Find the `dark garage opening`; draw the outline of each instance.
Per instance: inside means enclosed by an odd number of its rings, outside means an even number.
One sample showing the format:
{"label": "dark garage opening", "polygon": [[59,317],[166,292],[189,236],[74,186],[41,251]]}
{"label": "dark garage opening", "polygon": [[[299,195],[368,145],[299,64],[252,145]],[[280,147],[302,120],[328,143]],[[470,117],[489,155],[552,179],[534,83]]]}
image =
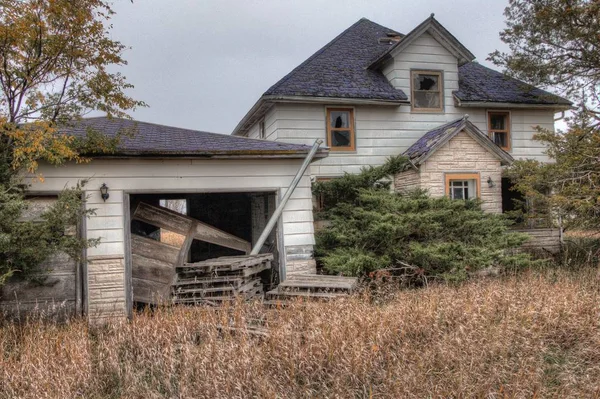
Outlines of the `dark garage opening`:
{"label": "dark garage opening", "polygon": [[[136,220],[135,215],[140,204],[169,209],[174,219],[182,218],[176,214],[184,215],[243,240],[253,245],[257,240],[275,209],[276,203],[276,192],[242,192],[244,193],[144,194],[130,194],[131,233],[131,246],[135,248],[140,237],[157,241],[167,245],[157,250],[155,255],[145,255],[150,258],[156,258],[156,262],[162,262],[155,272],[151,264],[143,270],[145,263],[135,261],[139,258],[134,252],[133,256],[132,282],[135,301],[149,302],[139,298],[162,293],[163,297],[170,291],[169,273],[174,273],[175,267],[174,258],[165,258],[170,251],[179,251],[184,244],[185,235],[169,230],[163,224],[162,228],[145,221]],[[183,262],[192,263],[228,256],[245,255],[244,251],[194,239],[191,243],[190,248],[184,256]],[[266,290],[277,282],[279,269],[278,236],[276,227],[271,233],[260,253],[273,253],[271,269],[260,274]],[[135,294],[143,290],[155,292],[141,296]],[[168,265],[172,270],[165,270]]]}

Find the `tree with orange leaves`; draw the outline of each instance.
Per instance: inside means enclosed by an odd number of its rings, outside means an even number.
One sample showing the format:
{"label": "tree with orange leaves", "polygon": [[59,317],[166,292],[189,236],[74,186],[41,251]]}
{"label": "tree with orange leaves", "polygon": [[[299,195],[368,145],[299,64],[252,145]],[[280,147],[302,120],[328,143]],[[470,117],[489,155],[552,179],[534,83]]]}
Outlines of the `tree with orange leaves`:
{"label": "tree with orange leaves", "polygon": [[[0,283],[16,271],[25,276],[33,274],[37,265],[54,252],[65,251],[75,256],[91,242],[66,237],[59,227],[78,222],[85,216],[82,212],[80,187],[68,191],[35,227],[18,219],[26,206],[21,176],[25,173],[34,174],[40,162],[59,164],[70,161],[85,162],[80,150],[89,147],[85,142],[60,133],[57,127],[75,120],[92,111],[101,111],[110,116],[127,117],[127,112],[145,105],[127,95],[126,90],[132,87],[121,73],[110,71],[111,66],[121,66],[127,64],[122,55],[125,45],[109,37],[110,19],[114,12],[106,0],[0,0]],[[98,135],[93,134],[94,143],[100,150],[109,151],[114,147],[114,140],[98,141]]]}

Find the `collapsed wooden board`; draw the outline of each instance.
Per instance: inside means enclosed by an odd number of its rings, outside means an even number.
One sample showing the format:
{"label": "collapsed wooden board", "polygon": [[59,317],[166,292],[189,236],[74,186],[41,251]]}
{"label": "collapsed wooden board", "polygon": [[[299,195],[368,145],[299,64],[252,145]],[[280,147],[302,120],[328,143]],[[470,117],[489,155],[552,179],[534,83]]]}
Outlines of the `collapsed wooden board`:
{"label": "collapsed wooden board", "polygon": [[262,271],[270,269],[274,254],[261,254],[230,257],[224,257],[193,263],[186,263],[177,269],[177,280],[173,286],[173,303],[185,304],[198,303],[216,303],[241,298],[248,299],[263,296],[263,286],[259,275]]}
{"label": "collapsed wooden board", "polygon": [[251,244],[247,241],[192,218],[163,207],[140,203],[132,216],[132,220],[137,220],[185,236],[183,244],[179,247],[168,244],[134,234],[131,235],[132,272],[133,298],[134,302],[153,304],[171,302],[172,286],[177,280],[177,272],[180,268],[183,274],[186,274],[183,265],[193,240],[198,240],[233,249],[246,253],[250,252]]}

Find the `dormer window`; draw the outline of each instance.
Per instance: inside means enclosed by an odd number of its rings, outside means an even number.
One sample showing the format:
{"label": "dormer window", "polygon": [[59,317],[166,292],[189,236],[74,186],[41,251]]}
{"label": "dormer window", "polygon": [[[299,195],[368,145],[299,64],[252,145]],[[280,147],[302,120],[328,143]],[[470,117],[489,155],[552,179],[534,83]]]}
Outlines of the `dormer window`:
{"label": "dormer window", "polygon": [[413,71],[411,73],[411,84],[412,98],[411,102],[413,111],[422,112],[443,112],[443,89],[442,72],[436,71]]}
{"label": "dormer window", "polygon": [[355,151],[355,140],[354,117],[353,108],[327,108],[327,141],[331,151]]}

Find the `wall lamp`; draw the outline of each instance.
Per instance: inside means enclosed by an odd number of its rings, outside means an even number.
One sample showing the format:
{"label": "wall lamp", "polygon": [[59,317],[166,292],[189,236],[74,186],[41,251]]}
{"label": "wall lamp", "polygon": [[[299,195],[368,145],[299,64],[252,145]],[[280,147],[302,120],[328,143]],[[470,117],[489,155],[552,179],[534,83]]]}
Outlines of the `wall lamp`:
{"label": "wall lamp", "polygon": [[101,196],[101,197],[105,203],[108,198],[109,198],[109,194],[108,192],[109,188],[104,182],[100,188]]}
{"label": "wall lamp", "polygon": [[489,188],[493,188],[495,187],[495,183],[489,175],[487,180],[488,186]]}

